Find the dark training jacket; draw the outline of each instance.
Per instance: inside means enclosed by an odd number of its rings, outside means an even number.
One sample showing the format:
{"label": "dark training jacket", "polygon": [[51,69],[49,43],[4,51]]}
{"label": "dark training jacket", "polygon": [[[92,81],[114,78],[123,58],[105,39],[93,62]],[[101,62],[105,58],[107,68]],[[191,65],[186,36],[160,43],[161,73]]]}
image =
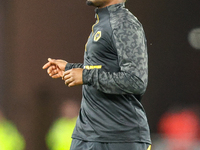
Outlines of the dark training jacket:
{"label": "dark training jacket", "polygon": [[149,127],[144,109],[140,102],[142,96],[146,90],[148,79],[148,61],[146,41],[142,25],[133,14],[132,14],[124,7],[124,3],[120,3],[100,9],[96,9],[96,16],[97,20],[95,24],[93,25],[91,33],[86,44],[84,59],[84,64],[67,63],[66,70],[74,68],[84,68],[83,73],[83,92],[80,113],[73,133],[72,138],[80,139],[86,141],[109,142],[142,142],[151,143]]}

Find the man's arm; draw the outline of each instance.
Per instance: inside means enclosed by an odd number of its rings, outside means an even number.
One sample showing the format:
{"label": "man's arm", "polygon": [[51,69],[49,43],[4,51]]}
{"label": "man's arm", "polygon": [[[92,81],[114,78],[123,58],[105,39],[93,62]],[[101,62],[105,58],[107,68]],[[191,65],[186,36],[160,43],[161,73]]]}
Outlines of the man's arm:
{"label": "man's arm", "polygon": [[47,69],[47,73],[48,73],[50,77],[55,78],[59,78],[63,77],[64,73],[64,71],[65,71],[69,70],[73,68],[82,68],[83,66],[83,64],[77,63],[68,63],[67,61],[59,59],[54,59],[48,58],[48,62],[41,68],[46,69]]}
{"label": "man's arm", "polygon": [[83,68],[83,64],[81,63],[67,63],[66,68],[65,66],[65,71],[69,70],[73,68]]}
{"label": "man's arm", "polygon": [[113,94],[142,94],[146,91],[148,77],[147,54],[146,41],[144,33],[142,26],[136,26],[132,24],[128,23],[122,23],[119,29],[113,30],[113,40],[117,49],[119,66],[120,68],[120,72],[107,72],[100,70],[102,69],[83,70],[83,84],[87,84],[93,86],[99,90],[106,93]]}

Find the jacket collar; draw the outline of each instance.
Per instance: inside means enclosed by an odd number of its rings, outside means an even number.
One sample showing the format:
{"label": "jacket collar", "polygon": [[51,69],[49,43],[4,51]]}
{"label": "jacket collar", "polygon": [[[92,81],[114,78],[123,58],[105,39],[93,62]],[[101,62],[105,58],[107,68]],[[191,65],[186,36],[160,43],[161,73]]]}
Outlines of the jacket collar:
{"label": "jacket collar", "polygon": [[[113,12],[117,11],[117,9],[125,7],[125,3],[117,3],[119,4],[110,5],[106,7],[102,8],[96,8],[95,10],[95,14],[97,14],[100,16],[101,19],[102,14],[105,14],[105,12]],[[96,15],[95,16],[96,19]]]}

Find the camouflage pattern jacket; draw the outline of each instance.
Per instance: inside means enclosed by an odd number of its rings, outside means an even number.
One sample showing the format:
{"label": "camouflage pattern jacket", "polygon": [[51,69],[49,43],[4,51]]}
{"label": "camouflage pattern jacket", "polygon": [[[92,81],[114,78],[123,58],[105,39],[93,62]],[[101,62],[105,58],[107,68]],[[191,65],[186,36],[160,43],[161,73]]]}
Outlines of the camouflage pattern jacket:
{"label": "camouflage pattern jacket", "polygon": [[73,68],[84,68],[83,73],[83,94],[81,108],[74,132],[72,136],[74,138],[86,141],[109,142],[142,142],[151,143],[149,127],[144,109],[140,102],[142,96],[146,90],[148,78],[148,61],[146,40],[142,25],[135,16],[124,7],[124,3],[120,3],[100,9],[96,9],[96,23],[92,26],[92,30],[85,47],[84,64],[67,63],[66,70]]}

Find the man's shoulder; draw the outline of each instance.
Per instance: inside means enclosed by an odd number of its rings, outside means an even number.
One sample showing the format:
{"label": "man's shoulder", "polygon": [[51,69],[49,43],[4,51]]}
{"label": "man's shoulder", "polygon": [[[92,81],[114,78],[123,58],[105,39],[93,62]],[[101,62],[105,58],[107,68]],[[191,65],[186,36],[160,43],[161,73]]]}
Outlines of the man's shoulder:
{"label": "man's shoulder", "polygon": [[121,8],[123,9],[118,9],[117,11],[113,12],[110,13],[110,22],[112,26],[112,28],[116,28],[125,27],[126,25],[129,26],[131,26],[129,25],[136,27],[134,28],[138,28],[142,26],[138,19],[127,9],[125,8]]}

